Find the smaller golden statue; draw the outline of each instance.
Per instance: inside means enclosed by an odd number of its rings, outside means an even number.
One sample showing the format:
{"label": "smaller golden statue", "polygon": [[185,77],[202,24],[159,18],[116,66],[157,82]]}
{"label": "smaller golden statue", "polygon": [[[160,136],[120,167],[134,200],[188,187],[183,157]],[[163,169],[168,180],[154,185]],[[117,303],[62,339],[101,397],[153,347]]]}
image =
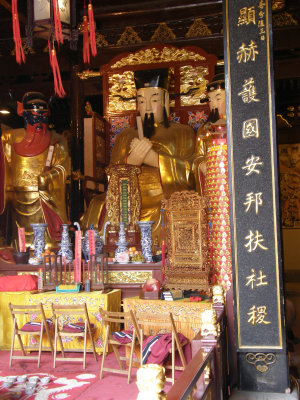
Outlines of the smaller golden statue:
{"label": "smaller golden statue", "polygon": [[25,129],[9,132],[4,132],[2,136],[3,151],[6,171],[4,189],[0,195],[6,207],[10,206],[12,215],[11,221],[13,233],[12,240],[17,239],[17,227],[25,227],[25,233],[26,247],[33,243],[33,233],[30,223],[48,223],[45,239],[47,247],[56,247],[61,238],[61,224],[67,222],[65,191],[66,176],[69,168],[67,143],[64,137],[48,129],[48,104],[44,95],[38,92],[29,92],[24,95],[22,102],[18,104],[18,113],[24,117]]}

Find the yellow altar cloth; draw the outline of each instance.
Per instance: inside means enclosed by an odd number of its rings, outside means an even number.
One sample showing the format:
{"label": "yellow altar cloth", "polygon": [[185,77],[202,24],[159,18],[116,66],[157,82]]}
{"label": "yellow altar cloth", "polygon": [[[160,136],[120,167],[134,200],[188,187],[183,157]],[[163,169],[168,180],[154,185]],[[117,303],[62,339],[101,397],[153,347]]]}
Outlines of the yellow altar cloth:
{"label": "yellow altar cloth", "polygon": [[[187,299],[183,300],[168,301],[164,300],[150,300],[140,299],[137,297],[123,299],[124,305],[124,310],[128,311],[130,309],[138,313],[144,313],[158,315],[167,314],[171,312],[173,314],[177,331],[181,333],[191,341],[199,331],[201,326],[200,321],[200,315],[204,310],[211,309],[212,305],[212,301],[191,302]],[[153,327],[146,327],[149,329],[144,332],[146,334],[153,334],[157,333]]]}
{"label": "yellow altar cloth", "polygon": [[[6,350],[10,349],[11,344],[12,324],[12,320],[8,305],[9,303],[21,305],[25,304],[24,301],[26,296],[29,292],[0,292],[0,350]],[[23,322],[19,316],[17,323],[21,325]],[[16,341],[15,344],[18,345],[18,341]]]}
{"label": "yellow altar cloth", "polygon": [[[1,292],[1,298],[5,300],[0,301],[1,306],[6,303],[5,309],[1,307],[0,315],[7,321],[4,327],[2,324],[2,334],[5,339],[1,343],[1,349],[9,349],[11,337],[12,325],[11,319],[8,308],[8,303],[11,302],[15,304],[32,305],[42,303],[45,310],[46,318],[52,318],[51,307],[51,303],[64,305],[81,304],[86,303],[91,324],[95,324],[95,328],[93,337],[97,353],[101,354],[103,350],[103,346],[105,330],[102,326],[99,311],[99,306],[105,310],[114,311],[120,311],[121,303],[121,290],[113,290],[105,295],[101,291],[74,293],[63,293],[49,292],[37,293],[13,292],[9,293],[5,292]],[[75,350],[83,349],[83,339],[75,337],[66,337],[63,344],[66,350]],[[80,316],[65,317],[64,323],[80,321]],[[34,336],[29,336],[30,343],[26,342],[26,336],[24,340],[25,345],[36,346],[36,340]],[[49,348],[49,344],[45,335],[43,338],[43,346]],[[31,321],[37,320],[35,314],[28,316]],[[91,345],[88,337],[87,342],[87,349],[91,351]],[[14,297],[17,293],[18,298]]]}

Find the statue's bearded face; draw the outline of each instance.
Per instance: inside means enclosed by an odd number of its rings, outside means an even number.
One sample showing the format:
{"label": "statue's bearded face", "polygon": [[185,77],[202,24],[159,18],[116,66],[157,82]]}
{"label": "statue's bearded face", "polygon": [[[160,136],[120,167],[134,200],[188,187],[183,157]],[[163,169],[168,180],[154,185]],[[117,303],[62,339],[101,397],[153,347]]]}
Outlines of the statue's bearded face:
{"label": "statue's bearded face", "polygon": [[166,110],[168,116],[169,114],[169,96],[167,91],[161,88],[153,87],[144,88],[138,89],[137,94],[137,99],[138,109],[142,119],[143,121],[147,113],[148,117],[153,114],[155,123],[160,123],[164,121],[164,107]]}
{"label": "statue's bearded face", "polygon": [[225,117],[226,113],[225,91],[224,89],[223,89],[219,88],[215,90],[212,90],[214,91],[208,93],[209,105],[210,110],[212,111],[218,109],[218,111],[220,118]]}

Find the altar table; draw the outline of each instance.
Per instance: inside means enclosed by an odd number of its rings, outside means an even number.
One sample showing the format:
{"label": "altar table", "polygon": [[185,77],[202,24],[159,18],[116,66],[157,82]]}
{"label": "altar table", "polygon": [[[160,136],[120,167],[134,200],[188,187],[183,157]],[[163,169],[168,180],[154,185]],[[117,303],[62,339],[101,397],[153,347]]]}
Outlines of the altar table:
{"label": "altar table", "polygon": [[[172,312],[175,321],[176,329],[190,340],[192,340],[199,331],[201,326],[200,320],[200,316],[203,311],[212,308],[212,301],[207,300],[199,302],[192,302],[187,299],[171,301],[161,300],[147,300],[136,297],[126,298],[123,300],[125,312],[130,310],[130,309],[138,313],[144,313],[158,315],[167,314]],[[145,330],[145,334],[153,334],[158,333],[153,331],[149,332]]]}
{"label": "altar table", "polygon": [[[0,292],[0,304],[1,308],[0,315],[0,321],[2,324],[0,329],[1,349],[9,349],[11,343],[12,321],[8,308],[8,302],[20,305],[33,305],[42,303],[45,310],[46,318],[52,317],[51,308],[51,303],[64,305],[81,304],[86,303],[91,324],[95,324],[95,329],[93,337],[97,353],[101,354],[103,351],[103,346],[105,330],[102,326],[99,311],[99,306],[105,310],[114,311],[120,311],[121,303],[121,290],[113,290],[105,295],[100,291],[89,292],[71,293],[41,292],[43,293],[13,292]],[[64,349],[76,351],[83,348],[83,339],[76,337],[66,337],[64,343]],[[71,316],[64,322],[74,322],[80,320],[80,316]],[[30,346],[38,345],[34,336],[29,336]],[[49,348],[49,344],[45,335],[43,339],[43,346]],[[33,322],[36,318],[35,314],[30,314],[29,319]],[[88,337],[87,342],[87,350],[91,350],[91,345]],[[23,341],[28,345],[26,342],[26,336]]]}

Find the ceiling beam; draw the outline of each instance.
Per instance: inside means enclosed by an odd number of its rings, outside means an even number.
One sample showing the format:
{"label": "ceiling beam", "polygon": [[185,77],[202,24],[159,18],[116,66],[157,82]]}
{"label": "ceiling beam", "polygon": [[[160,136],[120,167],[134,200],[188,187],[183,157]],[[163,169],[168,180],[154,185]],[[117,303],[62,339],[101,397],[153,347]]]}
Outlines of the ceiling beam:
{"label": "ceiling beam", "polygon": [[[0,5],[2,6],[11,13],[12,13],[12,9],[11,5],[8,1],[4,0],[0,0]],[[18,12],[19,21],[20,21],[24,24],[26,25],[27,23],[27,19],[22,13]]]}

